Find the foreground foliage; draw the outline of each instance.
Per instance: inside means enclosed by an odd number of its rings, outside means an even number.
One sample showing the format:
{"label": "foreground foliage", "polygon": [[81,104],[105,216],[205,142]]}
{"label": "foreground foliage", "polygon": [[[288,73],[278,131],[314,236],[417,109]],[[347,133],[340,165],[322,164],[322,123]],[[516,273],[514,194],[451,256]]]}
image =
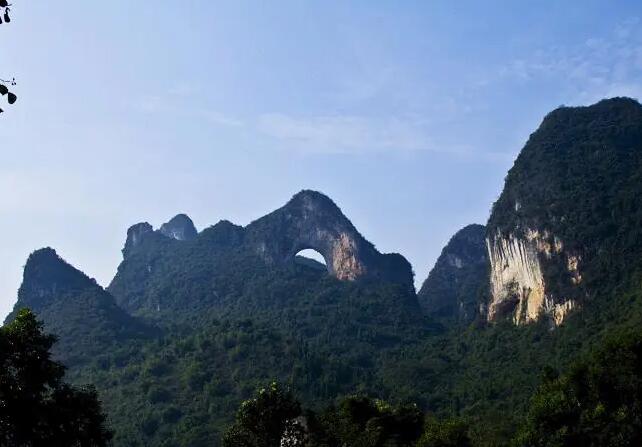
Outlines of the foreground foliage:
{"label": "foreground foliage", "polygon": [[[546,369],[541,384],[531,399],[529,410],[511,444],[516,447],[632,447],[642,445],[642,335],[637,331],[624,331],[611,335],[589,355],[573,363],[564,374],[559,375],[551,369]],[[316,447],[371,447],[388,446],[445,447],[470,447],[473,443],[468,425],[461,419],[446,418],[440,419],[434,415],[424,416],[416,405],[392,405],[384,401],[358,396],[343,398],[339,402],[317,413],[313,411],[302,412],[301,406],[291,393],[273,382],[270,387],[262,389],[255,398],[244,402],[238,411],[235,424],[226,432],[224,446],[229,447],[277,447],[285,445]],[[287,430],[291,426],[298,427],[299,431]],[[477,438],[477,443],[485,442]]]}
{"label": "foreground foliage", "polygon": [[290,393],[280,387],[276,383],[272,383],[269,387],[261,389],[255,398],[243,402],[236,416],[236,422],[226,433],[223,440],[223,447],[265,447],[280,446],[282,438],[292,438],[293,443],[300,441],[301,436],[293,433],[294,421],[301,416],[301,406]]}
{"label": "foreground foliage", "polygon": [[639,333],[612,336],[603,346],[587,359],[575,363],[567,373],[559,377],[549,373],[533,398],[527,418],[515,441],[515,446],[542,447],[564,447],[578,446],[597,447],[616,446],[621,447],[642,445],[642,338]]}
{"label": "foreground foliage", "polygon": [[42,333],[42,326],[29,310],[21,310],[13,322],[0,329],[0,446],[106,446],[113,435],[105,428],[105,420],[94,388],[82,389],[73,388],[62,381],[64,366],[50,359],[50,350],[55,341],[55,337]]}
{"label": "foreground foliage", "polygon": [[269,387],[260,389],[255,398],[243,402],[238,410],[235,423],[225,433],[223,445],[227,447],[283,447],[287,446],[328,447],[348,446],[355,447],[444,447],[451,446],[466,447],[470,444],[467,434],[467,427],[462,421],[448,420],[442,421],[433,417],[427,418],[424,425],[424,417],[417,405],[392,405],[387,402],[362,396],[349,396],[317,413],[310,410],[302,412],[300,404],[290,392],[274,381]]}

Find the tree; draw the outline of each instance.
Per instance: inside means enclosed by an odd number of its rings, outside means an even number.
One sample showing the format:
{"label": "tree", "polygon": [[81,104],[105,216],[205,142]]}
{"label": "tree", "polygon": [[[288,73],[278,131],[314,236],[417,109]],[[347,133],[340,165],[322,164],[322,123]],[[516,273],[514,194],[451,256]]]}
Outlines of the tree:
{"label": "tree", "polygon": [[[9,104],[13,104],[17,101],[17,96],[12,92],[10,92],[8,86],[16,86],[15,78],[13,78],[9,81],[7,81],[0,79],[0,96],[7,96],[7,100]],[[5,0],[0,0],[0,24],[5,23],[9,23],[11,20],[9,14],[11,5]],[[4,112],[2,108],[0,108],[0,113]]]}
{"label": "tree", "polygon": [[23,309],[17,315],[14,321],[0,329],[0,446],[61,446],[98,447],[107,445],[113,435],[105,426],[105,418],[94,388],[77,389],[63,382],[64,366],[52,360],[50,350],[56,339],[55,336],[44,334],[42,325],[31,311]]}
{"label": "tree", "polygon": [[416,446],[419,447],[471,447],[471,442],[467,432],[469,427],[463,421],[454,418],[443,420],[439,420],[433,417],[427,417],[424,426],[424,431]]}
{"label": "tree", "polygon": [[301,416],[301,407],[290,391],[285,389],[276,382],[272,382],[269,386],[260,390],[255,398],[244,401],[241,405],[237,413],[235,422],[224,435],[223,442],[224,447],[275,447],[301,445],[301,439],[302,431],[296,422]]}
{"label": "tree", "polygon": [[[12,105],[16,102],[17,96],[13,92],[9,91],[8,85],[12,86],[16,85],[15,79],[10,80],[12,81],[7,81],[0,79],[0,95],[5,96],[6,94],[8,103]],[[3,113],[3,111],[0,107],[0,113]]]}
{"label": "tree", "polygon": [[532,398],[527,418],[514,441],[514,446],[535,447],[549,447],[582,446],[593,447],[616,446],[621,447],[642,445],[642,336],[635,334],[620,334],[611,338],[598,350],[589,357],[574,364],[566,374],[556,377],[548,371],[541,386]]}
{"label": "tree", "polygon": [[326,440],[319,445],[340,446],[348,445],[354,447],[413,446],[421,434],[423,416],[417,405],[406,405],[394,406],[384,401],[372,399],[362,396],[350,396],[343,399],[336,408],[331,408],[320,417],[324,427]]}
{"label": "tree", "polygon": [[0,0],[0,24],[2,24],[4,19],[4,23],[9,23],[11,20],[9,14],[11,5],[6,1],[8,0]]}
{"label": "tree", "polygon": [[244,402],[238,411],[234,425],[225,433],[222,444],[226,447],[414,447],[471,447],[467,433],[468,427],[462,421],[455,419],[439,420],[429,417],[425,422],[421,410],[414,404],[392,405],[384,401],[363,396],[349,396],[341,399],[337,405],[329,407],[319,413],[308,411],[302,413],[300,405],[288,391],[284,391],[278,384],[272,383],[270,387],[261,390],[256,398]]}

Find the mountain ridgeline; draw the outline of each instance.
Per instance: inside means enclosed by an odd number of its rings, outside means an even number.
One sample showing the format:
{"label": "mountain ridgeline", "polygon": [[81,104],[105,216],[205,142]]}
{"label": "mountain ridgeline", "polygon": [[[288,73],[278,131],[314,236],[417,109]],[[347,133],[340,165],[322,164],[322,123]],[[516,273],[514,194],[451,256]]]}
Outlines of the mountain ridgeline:
{"label": "mountain ridgeline", "polygon": [[[198,232],[189,217],[181,213],[156,230],[148,223],[135,224],[127,232],[122,262],[106,290],[47,248],[36,251],[28,259],[12,319],[21,307],[30,307],[60,339],[57,355],[69,366],[69,379],[77,383],[94,382],[109,414],[117,446],[214,446],[240,402],[269,380],[285,381],[311,409],[332,403],[339,396],[358,393],[400,402],[412,401],[431,413],[465,417],[475,446],[505,445],[514,433],[544,369],[562,370],[592,349],[610,332],[642,325],[642,106],[632,99],[614,98],[586,107],[562,107],[550,113],[530,137],[512,167],[486,225],[470,225],[457,232],[445,247],[418,293],[414,291],[412,267],[401,254],[382,254],[360,234],[332,200],[316,191],[301,191],[281,208],[243,227],[224,220]],[[325,265],[297,256],[304,249],[317,250],[325,261]]]}
{"label": "mountain ridgeline", "polygon": [[[223,221],[196,234],[193,224],[187,216],[179,215],[156,231],[147,223],[136,224],[128,230],[124,251],[124,259],[108,289],[121,307],[136,315],[171,315],[201,313],[205,310],[229,308],[230,298],[237,306],[241,301],[234,294],[245,293],[239,286],[247,275],[254,276],[258,271],[268,274],[284,267],[292,267],[296,256],[301,250],[314,249],[325,258],[328,273],[337,280],[395,284],[411,296],[414,292],[412,269],[407,260],[398,254],[380,254],[354,227],[341,211],[328,197],[313,191],[302,191],[296,195],[283,207],[243,227]],[[265,303],[255,302],[264,308],[279,304],[273,299],[266,298]]]}

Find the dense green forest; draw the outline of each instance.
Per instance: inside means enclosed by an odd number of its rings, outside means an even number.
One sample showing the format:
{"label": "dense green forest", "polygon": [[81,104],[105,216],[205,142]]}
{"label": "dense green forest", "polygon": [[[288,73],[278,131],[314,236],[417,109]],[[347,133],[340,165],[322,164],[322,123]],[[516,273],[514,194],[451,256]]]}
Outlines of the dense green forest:
{"label": "dense green forest", "polygon": [[[221,436],[224,447],[279,447],[283,446],[338,447],[347,445],[363,447],[396,446],[434,447],[483,445],[491,442],[487,432],[476,431],[469,418],[426,414],[414,403],[394,404],[362,394],[355,394],[336,399],[322,408],[306,408],[288,387],[272,382],[257,390],[254,396],[241,403],[232,422]],[[581,356],[561,375],[549,367],[544,369],[539,387],[531,398],[526,415],[517,420],[518,430],[509,443],[516,446],[607,446],[638,445],[642,440],[642,337],[638,331],[618,330],[608,336],[586,355]],[[39,445],[76,445],[99,446],[108,445],[112,437],[93,388],[83,389],[74,388],[60,381],[65,367],[49,358],[56,337],[42,333],[42,325],[30,311],[22,310],[13,322],[0,329],[3,371],[0,377],[0,438],[6,446]],[[183,415],[178,402],[164,410],[162,421],[145,420],[143,430],[158,430],[158,424],[171,423]],[[185,378],[190,386],[198,386],[200,367]],[[163,402],[163,390],[150,390],[150,402]],[[200,441],[188,437],[179,442],[185,445]],[[207,444],[207,434],[203,434],[202,444]]]}
{"label": "dense green forest", "polygon": [[[171,446],[262,445],[257,435],[273,441],[285,430],[299,431],[290,421],[305,415],[312,445],[504,446],[640,445],[639,328],[642,324],[642,238],[642,106],[633,100],[618,98],[582,108],[562,108],[549,114],[518,156],[486,227],[473,226],[453,238],[419,295],[408,287],[409,265],[400,255],[382,255],[362,237],[329,198],[314,192],[302,192],[284,207],[245,228],[223,221],[198,233],[186,227],[189,239],[176,239],[143,223],[131,227],[116,277],[107,290],[61,259],[51,248],[34,252],[27,262],[12,322],[21,307],[30,307],[48,330],[61,336],[53,355],[68,366],[66,379],[74,384],[93,384],[102,400],[117,446]],[[559,237],[567,251],[578,256],[582,282],[571,283],[563,256],[556,252],[540,257],[547,295],[574,298],[579,304],[557,328],[545,317],[524,326],[507,319],[489,322],[484,310],[490,298],[485,238],[520,233],[535,228]],[[378,274],[347,280],[336,278],[334,267],[294,258],[299,249],[316,248],[331,262],[335,246],[309,237],[300,245],[299,235],[338,235],[340,268],[356,266],[359,273],[369,267]],[[252,426],[275,426],[256,419],[255,405],[264,405],[278,422],[278,433],[251,433]],[[281,258],[263,256],[267,252],[288,255]],[[272,403],[285,412],[272,414]]]}
{"label": "dense green forest", "polygon": [[[526,416],[517,421],[519,428],[509,444],[516,446],[632,446],[642,443],[642,374],[642,337],[638,331],[617,331],[600,343],[588,354],[573,362],[565,373],[561,375],[551,369],[544,369],[540,385],[530,400]],[[415,404],[395,405],[361,396],[348,396],[318,412],[303,409],[292,393],[284,390],[275,382],[257,392],[257,396],[242,403],[232,424],[224,435],[224,446],[280,446],[283,438],[313,447],[355,446],[372,447],[378,446],[461,447],[489,443],[487,434],[472,431],[467,419],[451,417],[441,419],[430,414],[424,415]]]}

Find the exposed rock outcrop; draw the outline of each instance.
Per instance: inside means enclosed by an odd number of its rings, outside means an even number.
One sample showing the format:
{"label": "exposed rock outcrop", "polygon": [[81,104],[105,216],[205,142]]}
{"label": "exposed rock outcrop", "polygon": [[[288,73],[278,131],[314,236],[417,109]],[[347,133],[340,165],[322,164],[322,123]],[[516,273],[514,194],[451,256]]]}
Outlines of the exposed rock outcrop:
{"label": "exposed rock outcrop", "polygon": [[179,214],[161,226],[159,232],[166,236],[181,241],[190,240],[195,239],[198,233],[192,221],[186,214]]}
{"label": "exposed rock outcrop", "polygon": [[360,234],[332,200],[319,192],[306,190],[297,194],[283,207],[252,223],[246,229],[246,243],[249,249],[269,263],[275,264],[292,262],[297,254],[304,249],[314,249],[323,256],[329,273],[340,280],[375,279],[397,282],[412,287],[413,276],[411,266],[400,254],[381,254]]}
{"label": "exposed rock outcrop", "polygon": [[453,322],[468,323],[474,320],[479,314],[481,288],[487,284],[488,266],[487,252],[485,242],[485,226],[475,224],[467,226],[456,233],[444,248],[436,263],[418,293],[419,302],[426,313],[432,317],[445,322]]}
{"label": "exposed rock outcrop", "polygon": [[186,214],[178,214],[169,221],[161,225],[160,229],[155,231],[152,225],[147,222],[143,222],[132,225],[128,230],[125,244],[122,250],[123,258],[126,259],[130,257],[147,237],[166,238],[177,241],[189,241],[193,240],[197,237],[198,233],[191,219]]}
{"label": "exposed rock outcrop", "polygon": [[131,226],[127,232],[127,236],[125,244],[122,250],[123,256],[125,259],[128,258],[135,248],[140,244],[143,239],[145,235],[153,232],[153,228],[150,224],[146,222],[142,222]]}
{"label": "exposed rock outcrop", "polygon": [[567,260],[562,263],[566,266],[572,285],[581,283],[581,275],[578,269],[579,257],[565,254],[563,241],[547,232],[527,229],[522,237],[513,234],[503,235],[499,232],[489,236],[486,242],[491,269],[490,280],[491,301],[488,305],[488,320],[492,321],[510,315],[515,324],[529,323],[539,320],[542,315],[548,315],[556,325],[561,324],[569,311],[576,307],[577,303],[572,298],[560,296],[549,290],[543,272],[543,262],[556,263],[561,257]]}
{"label": "exposed rock outcrop", "polygon": [[[555,325],[562,324],[575,308],[582,307],[585,297],[598,292],[603,284],[609,284],[608,275],[621,265],[621,273],[634,268],[639,251],[637,237],[640,184],[639,179],[642,160],[642,106],[636,101],[626,98],[612,98],[587,107],[562,107],[548,114],[536,132],[532,134],[507,175],[504,190],[493,208],[488,224],[487,246],[491,269],[489,281],[490,298],[486,308],[489,322],[508,317],[517,324],[525,324],[547,318]],[[602,289],[601,294],[610,293]]]}

